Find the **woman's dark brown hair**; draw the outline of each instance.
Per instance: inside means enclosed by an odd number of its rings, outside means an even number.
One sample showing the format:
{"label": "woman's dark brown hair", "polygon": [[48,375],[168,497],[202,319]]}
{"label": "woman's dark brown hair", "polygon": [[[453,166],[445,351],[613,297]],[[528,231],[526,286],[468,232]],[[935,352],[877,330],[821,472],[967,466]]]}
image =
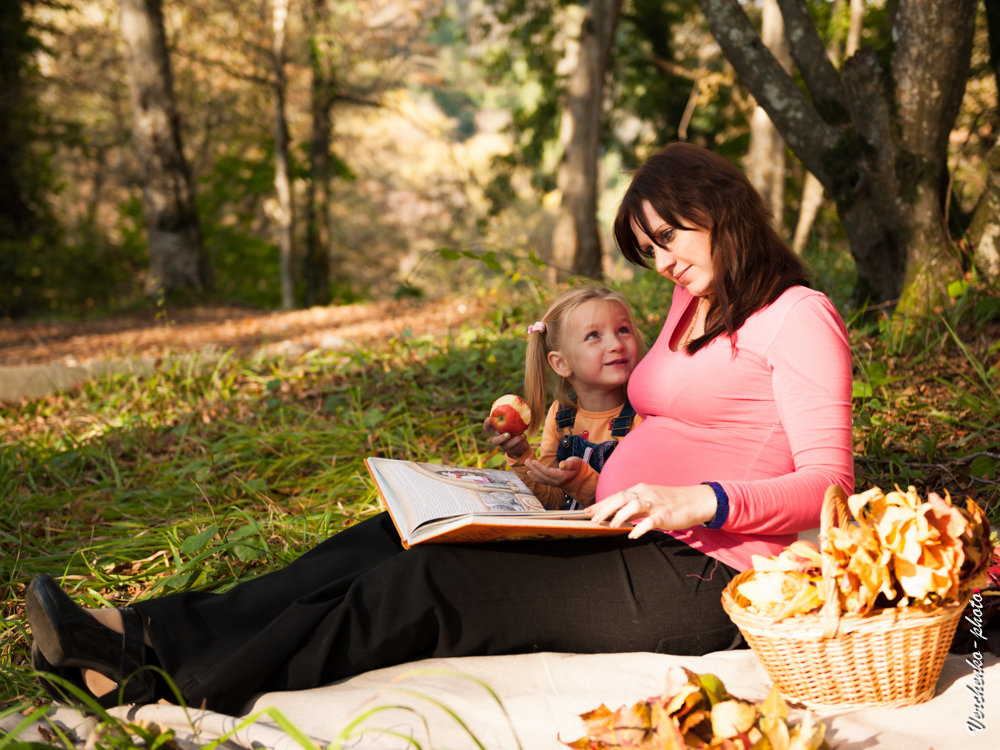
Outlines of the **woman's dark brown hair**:
{"label": "woman's dark brown hair", "polygon": [[700,228],[710,231],[713,272],[712,301],[704,335],[690,342],[686,351],[693,353],[723,332],[732,337],[750,315],[774,301],[789,287],[797,285],[810,286],[808,269],[773,229],[771,212],[742,171],[724,158],[694,144],[678,142],[671,144],[645,162],[635,174],[621,202],[614,225],[614,233],[621,252],[631,263],[648,268],[647,257],[637,243],[633,228],[638,225],[649,238],[655,237],[644,218],[643,203],[647,200],[657,214],[678,231]]}

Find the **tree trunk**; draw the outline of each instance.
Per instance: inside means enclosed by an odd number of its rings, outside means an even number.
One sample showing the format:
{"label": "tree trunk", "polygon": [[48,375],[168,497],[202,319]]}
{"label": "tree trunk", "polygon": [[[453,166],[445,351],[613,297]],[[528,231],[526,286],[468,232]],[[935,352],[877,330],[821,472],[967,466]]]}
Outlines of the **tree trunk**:
{"label": "tree trunk", "polygon": [[133,139],[137,151],[150,258],[150,277],[145,288],[151,294],[204,291],[212,285],[206,260],[194,200],[194,190],[189,168],[183,152],[181,134],[163,23],[161,0],[120,0],[120,25],[125,47],[133,115]]}
{"label": "tree trunk", "polygon": [[[30,187],[23,183],[29,171],[26,167],[31,158],[31,134],[24,107],[25,102],[29,100],[25,71],[32,47],[22,1],[5,3],[0,10],[0,31],[4,40],[0,48],[0,89],[4,93],[0,98],[0,241],[25,242],[35,226]],[[13,295],[13,289],[7,287],[7,282],[13,287],[17,280],[11,269],[5,267],[6,258],[0,258],[0,270],[6,271],[2,292],[6,295]],[[0,312],[5,307],[0,302]]]}
{"label": "tree trunk", "polygon": [[563,275],[567,272],[598,278],[602,275],[602,248],[597,224],[598,156],[604,113],[603,102],[605,81],[610,63],[611,50],[623,0],[591,0],[587,6],[581,26],[576,64],[570,78],[561,131],[563,158],[558,171],[557,185],[563,197],[553,237],[553,264],[558,274]]}
{"label": "tree trunk", "polygon": [[[799,214],[793,238],[792,247],[795,253],[800,255],[804,252],[813,223],[823,203],[824,195],[823,186],[812,172],[806,171],[800,202]],[[861,32],[864,18],[865,0],[850,0],[848,29],[843,48],[843,56],[839,52],[839,44],[831,43],[828,49],[829,56],[838,66],[842,64],[842,60],[850,57],[860,48]],[[834,0],[831,15],[836,19],[840,16],[843,0]]]}
{"label": "tree trunk", "polygon": [[289,163],[289,135],[285,110],[286,77],[285,72],[285,34],[288,12],[289,0],[273,0],[273,37],[272,56],[274,69],[275,187],[277,199],[276,219],[280,259],[280,278],[282,306],[286,310],[295,308],[294,265],[294,244],[293,239],[294,215]]}
{"label": "tree trunk", "polygon": [[824,191],[822,184],[811,172],[806,171],[801,195],[798,216],[792,242],[792,249],[798,255],[802,255],[805,250],[812,227],[823,203]]}
{"label": "tree trunk", "polygon": [[898,300],[901,311],[920,313],[932,310],[947,299],[946,285],[963,273],[942,223],[947,183],[947,139],[961,103],[970,57],[977,0],[900,0],[893,19],[893,48],[887,77],[871,49],[862,49],[847,62],[839,75],[829,58],[803,0],[779,0],[793,57],[809,96],[800,89],[762,44],[737,0],[700,0],[711,30],[732,65],[807,169],[815,174],[835,202],[850,243],[858,274],[857,297],[877,302]]}
{"label": "tree trunk", "polygon": [[980,277],[990,283],[996,283],[1000,278],[1000,145],[995,144],[987,155],[988,178],[986,188],[975,209],[968,232],[973,251],[973,264]]}
{"label": "tree trunk", "polygon": [[894,103],[898,118],[900,157],[897,161],[910,241],[906,243],[906,268],[900,305],[903,310],[923,310],[928,300],[931,310],[948,302],[947,285],[964,275],[959,253],[948,234],[944,214],[949,185],[947,157],[949,137],[961,106],[969,70],[978,0],[940,0],[936,2],[910,0],[901,4],[896,13],[893,36],[899,38],[893,56],[891,70],[896,86]]}
{"label": "tree trunk", "polygon": [[[990,283],[1000,282],[1000,142],[993,145],[986,158],[986,166],[988,171],[986,187],[974,211],[968,231],[968,235],[972,250],[972,263],[980,277]],[[984,4],[989,43],[990,61],[998,87],[1000,87],[1000,4],[994,0],[988,0]]]}
{"label": "tree trunk", "polygon": [[[751,116],[749,149],[744,163],[747,176],[764,198],[772,213],[775,227],[780,232],[783,225],[785,200],[786,148],[783,140],[764,109],[757,103]],[[784,25],[776,0],[763,0],[761,39],[786,71],[791,70],[792,63],[784,33]]]}
{"label": "tree trunk", "polygon": [[327,41],[329,14],[327,0],[308,0],[302,4],[307,28],[310,34],[311,98],[312,135],[310,142],[310,175],[305,207],[306,241],[304,265],[305,303],[307,307],[328,304],[330,300],[330,239],[329,188],[331,177],[330,145],[332,129],[332,111],[335,89],[335,83]]}

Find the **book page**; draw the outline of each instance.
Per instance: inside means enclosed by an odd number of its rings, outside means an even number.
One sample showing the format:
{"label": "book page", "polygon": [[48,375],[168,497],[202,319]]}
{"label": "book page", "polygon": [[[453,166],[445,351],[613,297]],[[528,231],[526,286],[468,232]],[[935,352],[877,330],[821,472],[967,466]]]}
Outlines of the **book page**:
{"label": "book page", "polygon": [[496,469],[455,467],[395,460],[370,458],[368,464],[382,490],[386,504],[391,505],[394,513],[402,512],[405,519],[406,534],[428,520],[470,513],[547,512],[514,472]]}

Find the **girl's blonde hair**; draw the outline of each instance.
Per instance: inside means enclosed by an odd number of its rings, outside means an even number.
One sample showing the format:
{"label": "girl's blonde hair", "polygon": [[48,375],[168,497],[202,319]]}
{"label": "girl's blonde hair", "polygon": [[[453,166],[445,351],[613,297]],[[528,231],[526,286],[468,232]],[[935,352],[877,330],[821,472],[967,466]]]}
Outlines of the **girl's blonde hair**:
{"label": "girl's blonde hair", "polygon": [[550,379],[555,380],[554,399],[568,405],[572,386],[568,379],[557,375],[552,371],[548,361],[548,353],[559,350],[566,322],[571,314],[584,303],[592,301],[616,302],[621,305],[627,316],[637,343],[640,358],[645,354],[645,345],[640,331],[636,326],[632,307],[623,295],[606,288],[598,286],[584,286],[566,291],[550,305],[539,322],[544,324],[544,330],[538,332],[533,325],[527,346],[525,366],[525,399],[530,407],[532,416],[528,432],[533,433],[542,425],[547,411],[548,384]]}

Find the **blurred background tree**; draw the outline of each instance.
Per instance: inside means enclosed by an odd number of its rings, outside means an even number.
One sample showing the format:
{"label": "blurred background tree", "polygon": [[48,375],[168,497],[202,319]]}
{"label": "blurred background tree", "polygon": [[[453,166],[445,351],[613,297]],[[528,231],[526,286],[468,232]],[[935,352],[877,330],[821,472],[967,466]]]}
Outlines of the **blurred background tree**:
{"label": "blurred background tree", "polygon": [[[0,12],[1,51],[0,314],[7,317],[96,314],[156,308],[150,291],[164,287],[149,226],[152,207],[143,201],[143,148],[133,138],[123,7],[160,8],[163,45],[171,74],[177,136],[191,181],[192,221],[204,247],[190,301],[276,308],[415,294],[433,295],[536,273],[539,258],[552,274],[629,275],[613,248],[608,227],[630,169],[664,143],[681,138],[712,148],[745,167],[786,158],[784,175],[770,178],[779,228],[807,257],[824,271],[827,286],[855,287],[855,301],[902,302],[915,310],[942,305],[948,282],[996,277],[996,132],[995,0],[777,0],[792,65],[778,63],[767,52],[763,1],[711,0],[279,0],[95,0],[70,5],[42,0],[10,0]],[[753,112],[759,105],[783,138],[761,161],[751,155]],[[829,199],[802,197],[811,172]],[[858,47],[844,47],[852,17]],[[198,259],[195,234],[183,248]],[[275,11],[288,7],[276,35]]]}
{"label": "blurred background tree", "polygon": [[29,19],[28,12],[35,3],[28,0],[11,0],[0,7],[0,106],[0,280],[0,315],[23,315],[46,306],[49,285],[41,278],[44,257],[50,248],[62,241],[48,205],[49,195],[56,190],[57,181],[49,166],[50,150],[45,133],[44,113],[33,96],[40,83],[36,55],[43,51],[35,29]]}
{"label": "blurred background tree", "polygon": [[174,91],[172,68],[165,37],[161,0],[119,0],[121,33],[125,48],[125,64],[129,85],[132,116],[132,139],[138,164],[150,268],[145,292],[155,297],[189,292],[197,295],[211,288],[211,275],[205,258],[190,171],[185,153]]}

